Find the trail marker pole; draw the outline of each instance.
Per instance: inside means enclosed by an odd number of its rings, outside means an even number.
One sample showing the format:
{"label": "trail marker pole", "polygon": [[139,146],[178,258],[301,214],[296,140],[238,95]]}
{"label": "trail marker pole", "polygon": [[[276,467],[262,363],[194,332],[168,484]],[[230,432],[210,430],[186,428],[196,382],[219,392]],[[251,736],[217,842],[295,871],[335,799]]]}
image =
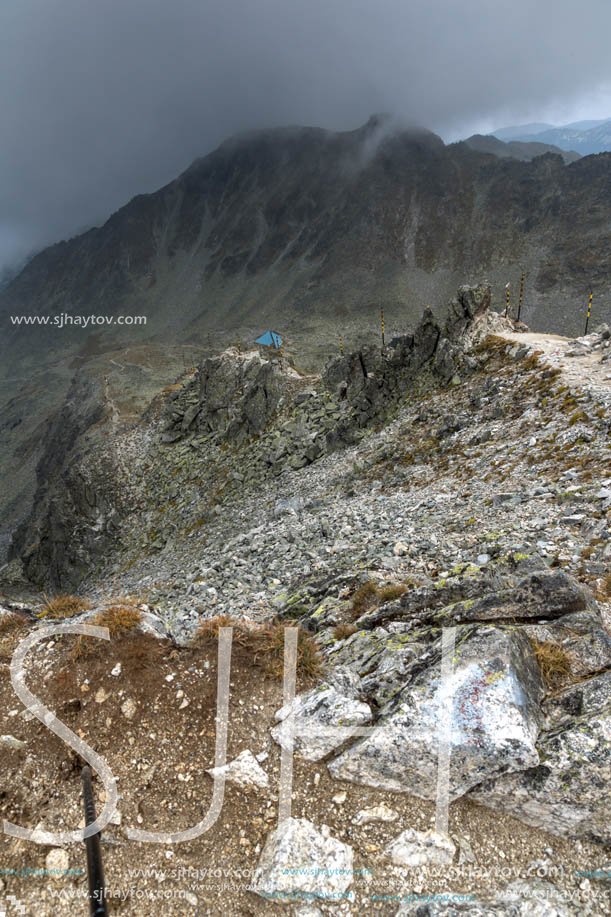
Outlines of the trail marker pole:
{"label": "trail marker pole", "polygon": [[594,293],[590,292],[587,310],[586,323],[585,325],[584,336],[587,334],[589,321],[591,312],[591,306],[592,302],[593,294]]}
{"label": "trail marker pole", "polygon": [[382,349],[384,349],[385,343],[385,331],[384,310],[382,306],[381,309],[381,331],[382,345]]}
{"label": "trail marker pole", "polygon": [[523,298],[525,278],[526,275],[522,272],[521,279],[518,310],[517,319],[518,323],[520,320],[521,310],[523,302]]}
{"label": "trail marker pole", "polygon": [[510,300],[510,282],[508,282],[506,286],[506,299],[505,318],[507,318],[509,310]]}
{"label": "trail marker pole", "polygon": [[343,341],[341,333],[339,336],[339,349],[340,355],[344,356],[343,355],[344,351],[343,348]]}

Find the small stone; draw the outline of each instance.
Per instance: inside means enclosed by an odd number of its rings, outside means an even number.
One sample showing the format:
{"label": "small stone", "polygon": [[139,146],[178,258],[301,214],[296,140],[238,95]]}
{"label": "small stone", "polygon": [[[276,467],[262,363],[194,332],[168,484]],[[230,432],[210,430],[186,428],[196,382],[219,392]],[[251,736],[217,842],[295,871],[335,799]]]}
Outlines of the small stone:
{"label": "small stone", "polygon": [[126,718],[126,719],[131,720],[134,718],[137,709],[135,701],[132,699],[127,699],[121,706],[121,711]]}
{"label": "small stone", "polygon": [[474,863],[476,860],[471,846],[468,840],[463,836],[459,836],[457,839],[459,850],[459,859],[458,861],[459,865],[467,863]]}
{"label": "small stone", "polygon": [[4,745],[14,750],[20,750],[26,747],[26,743],[23,741],[18,739],[11,735],[0,735],[0,741]]}
{"label": "small stone", "polygon": [[117,663],[112,669],[110,674],[115,677],[119,676],[121,673],[121,662],[117,662]]}
{"label": "small stone", "polygon": [[103,703],[110,697],[110,693],[106,691],[102,686],[97,691],[94,697],[95,702],[99,704]]}
{"label": "small stone", "polygon": [[251,787],[266,788],[269,784],[269,777],[257,762],[250,750],[246,749],[233,761],[221,767],[209,769],[207,773],[214,777],[224,776],[226,780],[233,782],[243,787]]}
{"label": "small stone", "polygon": [[333,803],[339,806],[343,805],[345,802],[348,794],[344,791],[339,793],[332,797]]}
{"label": "small stone", "polygon": [[60,848],[53,848],[46,856],[45,864],[48,876],[56,880],[65,880],[68,871],[70,867],[70,862],[69,855],[66,849]]}
{"label": "small stone", "polygon": [[381,805],[359,811],[353,820],[353,824],[358,825],[362,825],[379,822],[390,822],[395,821],[398,817],[398,813],[382,803]]}
{"label": "small stone", "polygon": [[448,836],[434,831],[420,832],[410,828],[397,837],[385,850],[386,855],[392,860],[393,864],[398,866],[413,867],[428,865],[448,865],[452,863],[456,850],[454,843]]}

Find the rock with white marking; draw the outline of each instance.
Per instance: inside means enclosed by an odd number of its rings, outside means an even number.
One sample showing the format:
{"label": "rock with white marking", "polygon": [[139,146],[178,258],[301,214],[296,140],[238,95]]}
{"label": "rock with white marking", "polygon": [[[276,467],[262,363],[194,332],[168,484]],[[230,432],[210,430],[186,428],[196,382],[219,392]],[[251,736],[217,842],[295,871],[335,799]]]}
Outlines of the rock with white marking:
{"label": "rock with white marking", "polygon": [[454,671],[440,689],[440,663],[426,669],[410,683],[384,708],[372,734],[358,741],[327,766],[333,777],[396,792],[408,792],[426,799],[435,799],[437,789],[438,731],[442,706],[451,705],[449,798],[456,799],[487,778],[538,765],[539,757],[535,746],[541,719],[539,704],[543,694],[541,676],[529,639],[523,633],[485,626],[470,634],[468,628],[458,627]]}

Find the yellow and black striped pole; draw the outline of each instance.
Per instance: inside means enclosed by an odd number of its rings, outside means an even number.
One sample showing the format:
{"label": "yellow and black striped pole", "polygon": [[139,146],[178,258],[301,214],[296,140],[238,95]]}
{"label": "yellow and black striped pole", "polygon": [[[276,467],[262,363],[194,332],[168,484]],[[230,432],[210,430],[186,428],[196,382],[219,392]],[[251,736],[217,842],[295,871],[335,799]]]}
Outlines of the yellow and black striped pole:
{"label": "yellow and black striped pole", "polygon": [[343,341],[341,333],[339,336],[339,349],[340,355],[344,356],[343,355],[344,351],[343,350]]}
{"label": "yellow and black striped pole", "polygon": [[505,318],[507,318],[509,310],[510,300],[510,284],[509,282],[506,286],[506,299]]}
{"label": "yellow and black striped pole", "polygon": [[594,293],[590,292],[587,310],[586,322],[585,326],[584,335],[586,335],[588,330],[588,326],[590,317],[593,294]]}
{"label": "yellow and black striped pole", "polygon": [[382,306],[381,309],[381,329],[382,345],[382,349],[384,348],[385,344],[385,331],[384,310]]}
{"label": "yellow and black striped pole", "polygon": [[523,302],[523,298],[525,279],[526,274],[522,273],[521,278],[520,290],[519,297],[519,301],[517,319],[518,323],[520,320],[521,310]]}

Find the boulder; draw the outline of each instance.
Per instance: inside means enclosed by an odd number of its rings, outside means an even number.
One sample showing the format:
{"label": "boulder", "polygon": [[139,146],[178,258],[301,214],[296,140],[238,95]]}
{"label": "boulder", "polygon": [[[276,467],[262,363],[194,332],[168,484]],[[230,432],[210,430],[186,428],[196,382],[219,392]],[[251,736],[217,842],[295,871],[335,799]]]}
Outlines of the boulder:
{"label": "boulder", "polygon": [[548,707],[555,725],[542,734],[537,744],[540,763],[520,773],[507,774],[484,782],[470,793],[470,798],[489,807],[502,810],[527,823],[559,836],[582,837],[611,844],[611,681],[607,672],[596,678],[570,688],[548,703]]}
{"label": "boulder", "polygon": [[554,570],[550,571],[536,571],[518,581],[514,587],[488,593],[480,597],[457,602],[438,611],[434,616],[439,623],[476,621],[513,620],[540,618],[554,618],[585,609],[586,601],[583,591],[564,571]]}
{"label": "boulder", "polygon": [[543,693],[540,672],[527,637],[517,631],[484,626],[473,633],[458,627],[454,670],[445,685],[440,688],[440,665],[429,667],[415,677],[382,711],[372,734],[358,741],[328,765],[333,777],[396,792],[408,792],[432,800],[436,794],[439,719],[442,702],[452,704],[450,779],[450,798],[458,798],[487,778],[537,765],[540,760],[535,747],[541,716],[539,706]]}

